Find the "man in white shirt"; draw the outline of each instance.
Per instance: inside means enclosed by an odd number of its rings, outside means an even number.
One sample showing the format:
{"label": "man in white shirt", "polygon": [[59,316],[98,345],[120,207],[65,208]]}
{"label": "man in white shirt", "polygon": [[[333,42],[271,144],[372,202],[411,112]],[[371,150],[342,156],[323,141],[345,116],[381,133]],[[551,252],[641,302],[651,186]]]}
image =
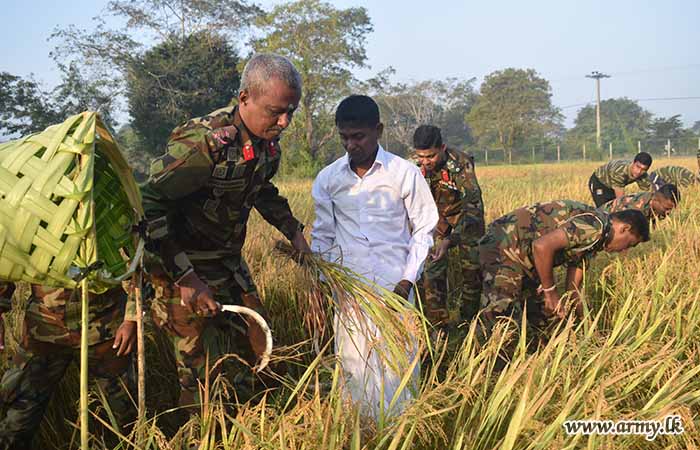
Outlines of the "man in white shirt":
{"label": "man in white shirt", "polygon": [[[316,215],[312,233],[312,250],[331,260],[337,261],[380,286],[397,293],[413,303],[412,286],[420,275],[424,261],[433,243],[432,234],[438,220],[438,213],[428,185],[415,165],[384,150],[379,144],[383,129],[377,104],[368,96],[352,95],[341,102],[336,111],[336,126],[347,154],[322,170],[314,182],[312,190]],[[377,341],[381,343],[381,332],[374,325],[352,317],[353,312],[335,311],[335,348],[344,370],[347,389],[353,400],[362,404],[364,410],[378,419],[380,409],[389,414],[398,414],[411,396],[408,387],[397,393],[403,375],[389,369],[376,350]],[[406,349],[409,359],[416,357],[414,349]],[[396,409],[388,411],[393,400]]]}

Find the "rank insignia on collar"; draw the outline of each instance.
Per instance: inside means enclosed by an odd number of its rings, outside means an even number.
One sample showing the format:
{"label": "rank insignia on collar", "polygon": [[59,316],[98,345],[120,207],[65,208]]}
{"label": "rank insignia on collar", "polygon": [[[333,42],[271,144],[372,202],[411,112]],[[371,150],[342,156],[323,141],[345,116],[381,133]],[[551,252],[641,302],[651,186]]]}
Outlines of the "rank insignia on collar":
{"label": "rank insignia on collar", "polygon": [[271,157],[275,157],[277,153],[276,146],[274,141],[270,141],[269,144],[269,154]]}
{"label": "rank insignia on collar", "polygon": [[255,158],[255,154],[254,147],[250,144],[245,144],[243,147],[243,156],[245,161],[249,161]]}
{"label": "rank insignia on collar", "polygon": [[421,166],[420,168],[421,172],[424,177],[426,176],[426,171],[425,167]]}
{"label": "rank insignia on collar", "polygon": [[444,182],[449,182],[450,180],[449,172],[447,170],[443,169],[441,172],[441,177]]}

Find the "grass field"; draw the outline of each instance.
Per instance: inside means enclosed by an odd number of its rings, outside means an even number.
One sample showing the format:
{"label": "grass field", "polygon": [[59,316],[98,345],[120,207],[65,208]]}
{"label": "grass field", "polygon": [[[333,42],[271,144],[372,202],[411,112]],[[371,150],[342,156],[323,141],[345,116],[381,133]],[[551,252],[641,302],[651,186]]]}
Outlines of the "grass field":
{"label": "grass field", "polygon": [[[245,401],[223,383],[213,385],[207,392],[208,406],[177,431],[173,415],[166,410],[173,407],[178,393],[172,359],[162,338],[150,331],[148,349],[148,391],[149,419],[144,428],[145,439],[135,447],[124,441],[121,448],[280,449],[614,449],[684,449],[700,447],[700,301],[700,187],[685,189],[680,207],[653,232],[651,242],[639,246],[623,256],[599,255],[586,275],[584,296],[588,311],[582,321],[564,323],[554,331],[548,345],[531,354],[520,348],[504,370],[493,371],[502,337],[513,330],[500,329],[484,347],[479,349],[469,323],[464,328],[465,340],[436,348],[439,361],[423,373],[419,397],[400,418],[373,426],[362,420],[338,392],[338,371],[329,352],[315,354],[302,323],[308,285],[304,284],[296,265],[271,251],[280,235],[255,214],[251,220],[245,254],[259,290],[269,310],[276,341],[286,356],[288,371],[281,384]],[[563,163],[526,166],[478,167],[477,172],[484,194],[487,222],[523,204],[558,199],[591,200],[586,185],[590,173],[599,163]],[[567,436],[561,424],[570,419],[650,420],[680,414],[685,433],[658,437],[653,442],[637,435],[599,436]],[[66,442],[76,437],[73,425],[77,400],[77,371],[71,369],[52,402],[35,448],[70,448]],[[311,180],[279,182],[296,215],[310,227],[314,218],[310,194]],[[10,317],[16,337],[21,311],[19,305]],[[695,159],[676,159],[671,163],[696,169]],[[459,272],[451,271],[451,287],[459,286]],[[655,161],[655,168],[671,162]],[[456,292],[452,304],[460,299]]]}

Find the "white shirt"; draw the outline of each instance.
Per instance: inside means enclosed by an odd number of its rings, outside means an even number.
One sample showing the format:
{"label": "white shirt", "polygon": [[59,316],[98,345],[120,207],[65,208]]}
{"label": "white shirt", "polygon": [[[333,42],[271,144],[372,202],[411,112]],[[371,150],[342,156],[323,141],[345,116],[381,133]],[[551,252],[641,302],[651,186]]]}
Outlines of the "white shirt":
{"label": "white shirt", "polygon": [[433,243],[433,231],[438,221],[438,212],[428,185],[420,171],[414,164],[386,151],[380,145],[374,164],[362,178],[352,171],[347,154],[322,170],[313,183],[312,194],[315,204],[316,216],[312,232],[312,250],[322,254],[326,259],[339,262],[357,273],[386,288],[392,290],[398,282],[404,279],[414,283],[420,275],[424,261]]}

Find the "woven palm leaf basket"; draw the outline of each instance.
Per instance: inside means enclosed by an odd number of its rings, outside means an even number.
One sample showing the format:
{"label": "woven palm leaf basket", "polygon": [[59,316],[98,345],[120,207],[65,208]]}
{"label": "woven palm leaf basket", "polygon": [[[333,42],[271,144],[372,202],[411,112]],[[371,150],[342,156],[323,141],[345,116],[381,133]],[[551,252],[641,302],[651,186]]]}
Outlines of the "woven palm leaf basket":
{"label": "woven palm leaf basket", "polygon": [[143,246],[132,231],[143,215],[138,188],[128,165],[114,140],[96,112],[85,112],[69,118],[63,123],[23,138],[0,144],[0,280],[20,281],[75,289],[81,275],[87,274],[89,291],[99,293],[119,283],[132,272]]}

